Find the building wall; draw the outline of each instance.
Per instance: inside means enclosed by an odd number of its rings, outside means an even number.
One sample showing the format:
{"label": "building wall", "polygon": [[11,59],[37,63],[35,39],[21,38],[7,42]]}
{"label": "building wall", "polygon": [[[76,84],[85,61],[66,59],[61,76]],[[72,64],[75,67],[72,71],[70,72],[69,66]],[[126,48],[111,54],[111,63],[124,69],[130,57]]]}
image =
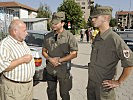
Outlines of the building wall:
{"label": "building wall", "polygon": [[[5,8],[1,7],[0,8],[0,32],[8,33],[8,28],[12,20],[15,19],[30,18],[34,18],[38,15],[37,14],[36,12],[32,12],[32,11],[29,13],[30,12],[29,11],[25,9],[15,8],[7,8],[3,7]],[[31,15],[27,15],[29,14],[30,14]]]}
{"label": "building wall", "polygon": [[37,13],[35,12],[29,12],[29,18],[36,18],[37,17]]}
{"label": "building wall", "polygon": [[85,18],[86,22],[87,22],[90,15],[90,5],[94,3],[94,0],[76,0],[74,1],[80,5],[83,12],[83,18]]}
{"label": "building wall", "polygon": [[13,10],[11,9],[0,7],[0,32],[8,33],[8,28],[10,23],[13,19]]}
{"label": "building wall", "polygon": [[33,30],[41,30],[39,31],[43,30],[47,30],[47,20],[43,20],[45,21],[34,22],[33,25]]}
{"label": "building wall", "polygon": [[19,12],[20,18],[28,18],[28,10],[23,9],[19,9]]}
{"label": "building wall", "polygon": [[[123,29],[128,28],[129,28],[133,27],[133,14],[132,13],[130,14],[131,13],[127,11],[126,13],[121,11],[120,12],[116,12],[116,18],[118,23],[118,27],[125,28]],[[121,13],[122,13],[122,14],[121,15]]]}

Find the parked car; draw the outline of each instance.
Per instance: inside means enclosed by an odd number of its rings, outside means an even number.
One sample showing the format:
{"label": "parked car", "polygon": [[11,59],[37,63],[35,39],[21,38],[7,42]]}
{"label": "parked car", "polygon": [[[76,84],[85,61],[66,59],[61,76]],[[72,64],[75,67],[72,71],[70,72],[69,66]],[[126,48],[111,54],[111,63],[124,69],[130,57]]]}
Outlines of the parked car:
{"label": "parked car", "polygon": [[133,38],[123,38],[125,43],[129,46],[129,47],[133,52]]}
{"label": "parked car", "polygon": [[133,31],[133,29],[124,29],[124,31]]}
{"label": "parked car", "polygon": [[43,73],[45,66],[46,68],[46,62],[45,64],[46,60],[43,56],[42,53],[42,45],[44,37],[44,34],[48,34],[50,32],[48,31],[39,31],[27,30],[28,34],[28,35],[25,40],[27,44],[30,48],[35,61],[35,66],[36,66],[35,70],[35,74],[33,78],[34,80],[34,84],[35,86],[38,82],[39,84],[39,81],[44,81],[43,77]]}
{"label": "parked car", "polygon": [[133,38],[133,31],[117,31],[115,32],[123,38],[130,37],[128,38]]}

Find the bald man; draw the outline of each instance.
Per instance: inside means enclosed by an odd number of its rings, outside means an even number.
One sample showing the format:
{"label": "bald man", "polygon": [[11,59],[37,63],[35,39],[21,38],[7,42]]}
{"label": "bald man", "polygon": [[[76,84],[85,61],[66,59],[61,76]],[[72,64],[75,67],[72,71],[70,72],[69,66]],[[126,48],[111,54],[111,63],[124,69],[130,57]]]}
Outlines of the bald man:
{"label": "bald man", "polygon": [[28,34],[26,30],[26,26],[24,22],[20,20],[17,19],[12,21],[9,27],[9,36],[8,36],[3,40],[2,40],[0,48],[0,73],[3,73],[2,78],[2,100],[32,100],[33,82],[33,76],[35,72],[35,67],[34,60],[32,57],[30,49],[26,44],[24,40],[25,38]]}

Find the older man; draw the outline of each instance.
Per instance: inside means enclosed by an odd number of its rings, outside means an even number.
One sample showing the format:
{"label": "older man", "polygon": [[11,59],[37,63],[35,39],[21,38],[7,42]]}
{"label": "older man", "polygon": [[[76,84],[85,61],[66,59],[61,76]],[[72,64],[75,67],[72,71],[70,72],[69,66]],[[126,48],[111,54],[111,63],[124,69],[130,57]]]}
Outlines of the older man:
{"label": "older man", "polygon": [[33,77],[35,70],[34,60],[32,57],[31,52],[29,48],[26,44],[24,40],[25,38],[28,34],[26,31],[26,26],[24,22],[20,20],[13,20],[10,25],[9,27],[9,31],[10,35],[8,36],[3,40],[2,40],[0,48],[0,73],[2,73],[2,100],[32,100],[33,81]]}
{"label": "older man", "polygon": [[[92,21],[94,25],[94,27],[96,27],[98,28],[100,32],[99,33],[94,40],[92,44],[92,49],[90,61],[89,70],[89,75],[88,86],[87,90],[88,100],[115,100],[115,97],[114,88],[118,87],[119,85],[123,83],[123,82],[129,75],[131,71],[133,64],[133,53],[117,33],[113,32],[109,25],[112,13],[112,8],[107,6],[100,6],[102,7],[97,7],[94,11],[91,17],[92,17]],[[116,72],[116,67],[118,63],[119,60],[121,60],[121,66],[123,67],[123,71],[119,78],[116,80],[115,81],[114,76]]]}

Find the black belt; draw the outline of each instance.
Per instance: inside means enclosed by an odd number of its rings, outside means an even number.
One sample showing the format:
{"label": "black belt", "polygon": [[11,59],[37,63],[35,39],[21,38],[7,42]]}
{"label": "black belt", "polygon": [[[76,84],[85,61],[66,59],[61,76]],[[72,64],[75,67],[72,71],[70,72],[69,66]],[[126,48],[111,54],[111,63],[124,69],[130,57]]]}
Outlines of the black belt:
{"label": "black belt", "polygon": [[29,83],[33,80],[24,82],[20,81],[15,81],[10,79],[3,75],[5,79],[7,79],[9,81],[16,83]]}

